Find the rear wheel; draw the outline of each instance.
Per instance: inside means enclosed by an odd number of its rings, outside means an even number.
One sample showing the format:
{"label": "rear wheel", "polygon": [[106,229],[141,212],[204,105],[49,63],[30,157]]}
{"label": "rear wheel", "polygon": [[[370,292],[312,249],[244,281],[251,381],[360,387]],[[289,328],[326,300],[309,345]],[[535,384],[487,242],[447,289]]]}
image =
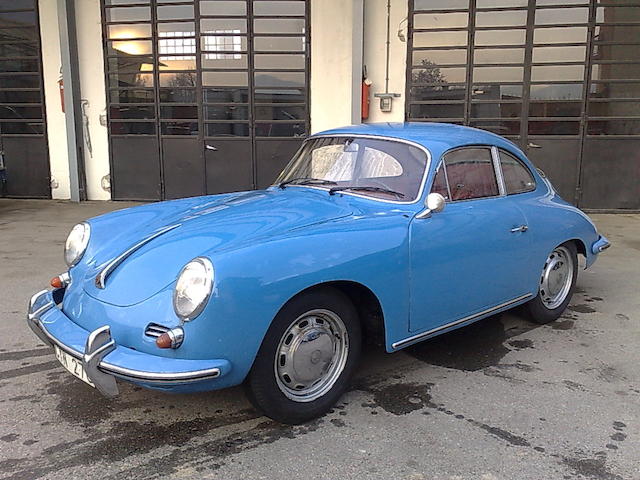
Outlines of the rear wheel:
{"label": "rear wheel", "polygon": [[529,317],[536,323],[544,324],[556,320],[564,311],[570,302],[576,283],[578,267],[576,246],[571,242],[567,242],[555,248],[549,255],[545,263],[540,277],[538,295],[525,305]]}
{"label": "rear wheel", "polygon": [[361,332],[356,310],[348,298],[341,292],[332,288],[323,288],[302,294],[288,302],[277,315],[267,333],[248,376],[246,384],[248,395],[255,407],[271,418],[282,423],[295,424],[302,423],[325,413],[332,407],[346,389],[360,354]]}

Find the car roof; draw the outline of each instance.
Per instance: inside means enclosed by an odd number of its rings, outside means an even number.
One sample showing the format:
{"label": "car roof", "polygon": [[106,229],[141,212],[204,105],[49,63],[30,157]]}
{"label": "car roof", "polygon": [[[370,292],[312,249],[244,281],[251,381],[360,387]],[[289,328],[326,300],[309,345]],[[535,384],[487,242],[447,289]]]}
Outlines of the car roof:
{"label": "car roof", "polygon": [[371,135],[408,140],[426,147],[435,159],[439,158],[441,154],[453,148],[469,145],[493,145],[504,148],[517,155],[526,158],[523,152],[513,143],[503,137],[487,131],[465,126],[444,123],[424,122],[405,122],[403,123],[372,123],[347,126],[316,133],[312,137],[316,135]]}

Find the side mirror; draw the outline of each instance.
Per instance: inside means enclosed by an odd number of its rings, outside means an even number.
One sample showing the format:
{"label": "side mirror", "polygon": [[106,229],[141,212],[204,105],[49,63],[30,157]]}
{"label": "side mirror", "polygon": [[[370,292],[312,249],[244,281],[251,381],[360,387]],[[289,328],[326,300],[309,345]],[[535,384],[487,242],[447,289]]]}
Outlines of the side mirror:
{"label": "side mirror", "polygon": [[430,193],[427,197],[425,204],[426,208],[417,215],[416,218],[426,218],[430,217],[432,213],[436,213],[441,212],[445,208],[446,200],[441,194],[437,193]]}

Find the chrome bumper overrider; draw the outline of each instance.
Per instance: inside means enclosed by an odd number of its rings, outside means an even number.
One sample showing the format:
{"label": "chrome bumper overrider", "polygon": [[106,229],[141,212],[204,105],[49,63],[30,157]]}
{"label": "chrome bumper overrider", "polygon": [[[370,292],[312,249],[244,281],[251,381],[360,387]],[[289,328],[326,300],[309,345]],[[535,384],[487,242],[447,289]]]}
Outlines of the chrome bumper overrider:
{"label": "chrome bumper overrider", "polygon": [[[168,385],[181,384],[218,378],[227,368],[222,368],[229,363],[220,359],[221,367],[206,368],[195,370],[183,370],[174,372],[138,370],[104,361],[106,356],[117,349],[128,350],[123,347],[118,347],[111,335],[109,326],[103,326],[91,332],[87,332],[74,324],[75,331],[82,331],[87,336],[84,346],[84,352],[64,343],[53,335],[46,327],[53,323],[47,316],[53,316],[55,311],[57,317],[54,321],[61,320],[72,324],[71,320],[59,309],[54,300],[55,291],[43,290],[32,296],[28,307],[27,322],[32,331],[47,345],[56,346],[82,362],[87,375],[99,391],[110,398],[119,394],[115,377],[135,383]],[[135,356],[145,356],[145,360],[172,360],[138,352],[132,351]],[[190,362],[187,360],[173,360],[177,362]],[[128,355],[124,353],[121,357]]]}
{"label": "chrome bumper overrider", "polygon": [[604,236],[600,235],[598,240],[592,245],[592,253],[597,255],[611,246],[610,242]]}

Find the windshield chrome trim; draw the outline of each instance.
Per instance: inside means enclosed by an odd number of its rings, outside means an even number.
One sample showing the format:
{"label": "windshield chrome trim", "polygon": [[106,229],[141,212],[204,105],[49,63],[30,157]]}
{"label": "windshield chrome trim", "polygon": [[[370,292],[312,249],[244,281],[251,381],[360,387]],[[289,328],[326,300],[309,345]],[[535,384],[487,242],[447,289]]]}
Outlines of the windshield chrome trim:
{"label": "windshield chrome trim", "polygon": [[[377,197],[346,191],[341,191],[338,193],[342,194],[376,201],[386,203],[406,205],[416,204],[422,199],[431,164],[432,158],[430,151],[423,145],[413,141],[395,137],[378,135],[360,134],[349,134],[341,133],[339,134],[324,134],[312,135],[305,140],[300,148],[301,150],[307,142],[313,140],[320,138],[361,138],[388,141],[392,141],[407,144],[415,147],[423,151],[426,155],[427,159],[425,168],[418,193],[415,199],[410,201],[388,200]],[[311,188],[328,192],[329,188],[315,185],[302,185],[290,184],[285,187]],[[273,184],[270,186],[277,186],[277,184]]]}

